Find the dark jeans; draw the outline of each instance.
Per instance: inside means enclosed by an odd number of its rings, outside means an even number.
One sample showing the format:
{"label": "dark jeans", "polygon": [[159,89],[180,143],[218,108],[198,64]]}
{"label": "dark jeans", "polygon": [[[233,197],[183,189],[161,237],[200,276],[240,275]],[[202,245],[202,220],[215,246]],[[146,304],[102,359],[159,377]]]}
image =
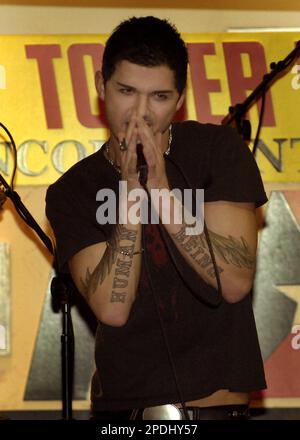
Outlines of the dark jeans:
{"label": "dark jeans", "polygon": [[[191,420],[249,420],[250,416],[248,405],[222,405],[224,406],[200,407],[186,407],[190,421]],[[118,411],[94,411],[92,414],[91,420],[133,420],[143,420],[143,408],[142,409]],[[180,410],[183,419],[188,420],[185,416],[183,409]]]}

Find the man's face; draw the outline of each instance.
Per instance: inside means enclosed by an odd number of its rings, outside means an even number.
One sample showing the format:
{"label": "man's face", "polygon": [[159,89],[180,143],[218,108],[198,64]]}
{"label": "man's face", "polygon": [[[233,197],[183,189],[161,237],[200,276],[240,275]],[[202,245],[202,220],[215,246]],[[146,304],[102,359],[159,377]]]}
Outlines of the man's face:
{"label": "man's face", "polygon": [[97,81],[97,89],[101,97],[105,101],[106,116],[112,135],[116,138],[120,132],[126,132],[127,126],[134,111],[144,119],[155,135],[157,132],[166,133],[175,113],[182,105],[184,98],[183,93],[180,97],[175,85],[175,80],[174,73],[169,67],[164,65],[153,67],[148,67],[139,65],[123,60],[117,64],[115,71],[111,77],[104,86],[101,81]]}

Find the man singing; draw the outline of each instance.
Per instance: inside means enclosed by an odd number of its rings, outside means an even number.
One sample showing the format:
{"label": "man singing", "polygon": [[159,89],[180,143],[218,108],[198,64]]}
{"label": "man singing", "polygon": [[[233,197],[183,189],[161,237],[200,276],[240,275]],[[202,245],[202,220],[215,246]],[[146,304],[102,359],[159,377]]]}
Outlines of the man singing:
{"label": "man singing", "polygon": [[[263,368],[251,303],[251,290],[255,273],[257,234],[255,208],[267,202],[258,168],[248,148],[232,128],[189,121],[173,123],[174,116],[185,100],[188,56],[186,47],[175,27],[167,21],[150,17],[130,18],[119,25],[107,41],[100,70],[96,74],[96,88],[104,104],[110,131],[110,138],[99,151],[76,164],[48,189],[46,211],[56,237],[59,264],[62,271],[69,271],[74,282],[96,316],[99,324],[96,336],[96,371],[93,377],[91,397],[93,418],[104,419],[159,418],[166,408],[172,408],[178,417],[193,419],[248,419],[249,392],[265,388]],[[179,222],[175,214],[185,210],[184,202],[177,197],[175,188],[183,193],[185,189],[204,189],[204,211],[205,227],[191,235],[183,215]],[[102,189],[111,189],[118,199],[115,221],[107,223],[99,221],[97,193]],[[147,174],[143,183],[137,156],[137,145],[142,148]],[[150,202],[159,222],[137,215]],[[165,196],[156,204],[152,199],[155,190],[164,191]],[[126,183],[127,192],[119,192],[119,182]],[[134,202],[131,196],[137,190],[142,196]],[[194,197],[191,215],[198,202]],[[161,222],[165,214],[169,221]],[[133,222],[133,209],[137,214]]]}

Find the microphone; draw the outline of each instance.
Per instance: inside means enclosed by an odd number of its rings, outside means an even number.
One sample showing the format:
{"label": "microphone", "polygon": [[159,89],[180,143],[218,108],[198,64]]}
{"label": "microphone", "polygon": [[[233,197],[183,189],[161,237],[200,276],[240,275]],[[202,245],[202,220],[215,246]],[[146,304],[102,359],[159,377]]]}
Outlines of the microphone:
{"label": "microphone", "polygon": [[142,186],[146,185],[148,176],[148,166],[143,153],[143,146],[140,142],[136,147],[137,157],[137,165],[136,169],[139,174],[139,181]]}

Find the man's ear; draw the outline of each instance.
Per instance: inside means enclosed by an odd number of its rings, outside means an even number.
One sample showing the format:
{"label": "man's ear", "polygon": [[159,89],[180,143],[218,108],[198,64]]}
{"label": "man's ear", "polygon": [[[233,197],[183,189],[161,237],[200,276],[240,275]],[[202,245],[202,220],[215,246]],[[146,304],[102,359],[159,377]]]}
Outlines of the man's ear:
{"label": "man's ear", "polygon": [[176,112],[181,108],[184,102],[186,95],[186,89],[184,89],[181,94],[176,105]]}
{"label": "man's ear", "polygon": [[102,72],[98,70],[95,75],[95,83],[96,89],[98,93],[98,94],[103,101],[105,97],[105,90],[104,83],[103,79]]}

